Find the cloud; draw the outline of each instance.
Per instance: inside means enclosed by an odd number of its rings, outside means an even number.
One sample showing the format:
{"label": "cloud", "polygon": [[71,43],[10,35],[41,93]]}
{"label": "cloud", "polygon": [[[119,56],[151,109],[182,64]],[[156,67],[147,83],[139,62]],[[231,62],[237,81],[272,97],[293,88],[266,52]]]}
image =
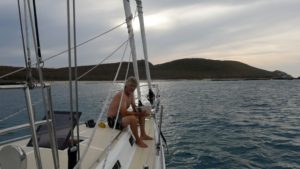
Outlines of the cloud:
{"label": "cloud", "polygon": [[[294,55],[298,52],[297,48],[300,42],[300,33],[297,29],[300,25],[300,20],[295,16],[299,15],[299,2],[295,1],[255,1],[252,3],[241,4],[230,6],[226,5],[221,7],[220,3],[216,8],[215,4],[207,4],[211,7],[203,7],[207,9],[224,9],[222,10],[211,10],[205,14],[206,18],[194,19],[187,22],[183,22],[185,19],[178,23],[178,18],[186,18],[182,16],[176,17],[176,24],[167,31],[154,37],[155,39],[150,39],[156,43],[153,43],[152,51],[162,50],[166,53],[157,52],[157,62],[163,62],[172,60],[173,58],[190,57],[202,57],[214,59],[226,59],[237,60],[263,68],[265,67],[260,60],[268,60],[269,64],[277,65],[279,58],[282,60],[294,60],[289,62],[295,62],[300,58]],[[197,11],[201,14],[200,6],[194,5],[195,9],[192,11]],[[300,72],[298,71],[289,72],[296,76]],[[192,8],[194,6],[186,6],[181,8],[182,9]],[[182,15],[189,16],[189,11]],[[176,13],[182,13],[179,8]],[[190,23],[186,25],[180,23]]]}
{"label": "cloud", "polygon": [[[285,70],[295,76],[300,76],[300,67],[296,66],[300,59],[299,53],[300,37],[300,17],[300,0],[242,0],[203,0],[199,1],[191,0],[166,0],[160,1],[154,0],[152,1],[143,1],[144,18],[145,22],[150,61],[155,64],[187,57],[199,57],[211,59],[236,60],[264,69],[273,70],[277,69]],[[77,43],[82,42],[99,34],[125,21],[123,5],[120,1],[109,1],[87,0],[85,1],[77,1]],[[41,40],[41,45],[43,57],[48,57],[67,48],[66,2],[58,0],[37,1],[39,25]],[[23,64],[22,47],[20,36],[19,24],[16,1],[2,0],[0,4],[0,37],[1,63],[10,65]],[[81,64],[94,64],[106,56],[128,37],[125,24],[112,33],[78,48],[78,56]],[[136,17],[134,25],[136,29],[135,33],[138,58],[142,57],[140,34]],[[62,55],[48,62],[47,66],[59,67],[68,60],[66,55]],[[133,14],[136,9],[135,2],[130,0]],[[121,51],[113,58],[109,62],[117,61],[116,57],[122,55]]]}

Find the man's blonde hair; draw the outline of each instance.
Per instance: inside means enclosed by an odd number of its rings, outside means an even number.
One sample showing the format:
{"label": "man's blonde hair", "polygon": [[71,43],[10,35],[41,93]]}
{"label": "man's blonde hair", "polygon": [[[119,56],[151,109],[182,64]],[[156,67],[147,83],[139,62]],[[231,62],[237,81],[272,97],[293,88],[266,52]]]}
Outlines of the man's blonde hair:
{"label": "man's blonde hair", "polygon": [[132,76],[128,77],[128,79],[126,81],[125,85],[132,85],[136,87],[137,87],[138,83],[136,78]]}

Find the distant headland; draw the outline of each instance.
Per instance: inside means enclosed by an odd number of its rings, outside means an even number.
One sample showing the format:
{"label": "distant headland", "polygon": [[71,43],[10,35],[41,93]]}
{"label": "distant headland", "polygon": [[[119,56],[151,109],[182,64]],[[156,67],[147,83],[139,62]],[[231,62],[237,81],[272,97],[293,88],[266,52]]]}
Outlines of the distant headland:
{"label": "distant headland", "polygon": [[[277,70],[272,72],[257,68],[251,66],[237,61],[224,61],[194,58],[192,59],[182,59],[155,65],[151,64],[149,65],[152,79],[157,80],[174,80],[178,79],[197,80],[207,79],[216,80],[256,80],[279,79],[286,79],[290,80],[295,78],[284,72]],[[85,76],[80,80],[91,81],[112,80],[119,65],[119,63],[109,63],[101,65]],[[63,81],[68,80],[68,67],[63,67],[61,68],[43,68],[44,79],[48,81]],[[2,79],[0,81],[22,81],[26,80],[26,70],[22,71]],[[0,66],[0,76],[7,74],[20,68],[21,67]],[[143,60],[139,60],[138,63],[140,79],[146,79],[145,65]],[[78,66],[78,75],[81,75],[96,65],[91,65],[87,66]],[[118,79],[124,79],[127,65],[125,61],[122,65]],[[34,68],[32,71],[34,77],[38,80],[37,72]],[[132,63],[130,65],[129,75],[133,75]]]}

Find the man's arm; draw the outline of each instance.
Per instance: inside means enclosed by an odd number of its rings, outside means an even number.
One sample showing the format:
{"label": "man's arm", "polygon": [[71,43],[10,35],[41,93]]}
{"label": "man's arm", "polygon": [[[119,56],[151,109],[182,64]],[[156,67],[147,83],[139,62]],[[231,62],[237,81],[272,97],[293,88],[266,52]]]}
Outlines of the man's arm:
{"label": "man's arm", "polygon": [[135,99],[134,100],[134,95],[132,94],[130,98],[131,103],[130,101],[131,105],[131,106],[133,110],[133,111],[138,112],[136,108]]}
{"label": "man's arm", "polygon": [[135,103],[135,101],[134,96],[131,96],[131,105],[134,112],[138,112],[136,114],[136,116],[147,116],[150,114],[148,113],[147,112],[142,110],[143,109],[138,109]]}
{"label": "man's arm", "polygon": [[[126,116],[133,115],[137,116],[135,115],[138,115],[134,108],[133,107],[133,111],[128,111],[127,108],[126,98],[125,98],[123,98],[121,105],[120,112],[123,117]],[[127,98],[127,99],[131,99],[129,98]]]}

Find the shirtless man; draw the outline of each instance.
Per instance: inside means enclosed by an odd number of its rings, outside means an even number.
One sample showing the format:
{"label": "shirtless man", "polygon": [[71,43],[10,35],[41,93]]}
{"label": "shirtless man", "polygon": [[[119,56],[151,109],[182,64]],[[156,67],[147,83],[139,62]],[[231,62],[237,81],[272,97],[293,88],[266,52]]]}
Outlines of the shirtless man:
{"label": "shirtless man", "polygon": [[[108,122],[108,124],[112,129],[114,126],[115,121],[117,122],[116,127],[118,129],[122,129],[128,125],[130,125],[131,130],[133,134],[136,139],[136,144],[140,147],[144,148],[149,147],[142,141],[145,140],[152,140],[152,137],[146,135],[145,128],[145,117],[149,115],[146,111],[138,112],[136,108],[134,96],[134,90],[136,89],[137,85],[137,80],[133,77],[129,77],[126,82],[125,85],[124,90],[119,92],[114,96],[112,101],[109,107],[107,118]],[[119,116],[117,120],[116,119],[117,114],[121,98],[122,96],[122,102],[121,104]],[[138,131],[137,119],[139,119],[140,128],[141,134],[139,138]],[[127,110],[131,105],[133,110],[134,111],[129,111]]]}

